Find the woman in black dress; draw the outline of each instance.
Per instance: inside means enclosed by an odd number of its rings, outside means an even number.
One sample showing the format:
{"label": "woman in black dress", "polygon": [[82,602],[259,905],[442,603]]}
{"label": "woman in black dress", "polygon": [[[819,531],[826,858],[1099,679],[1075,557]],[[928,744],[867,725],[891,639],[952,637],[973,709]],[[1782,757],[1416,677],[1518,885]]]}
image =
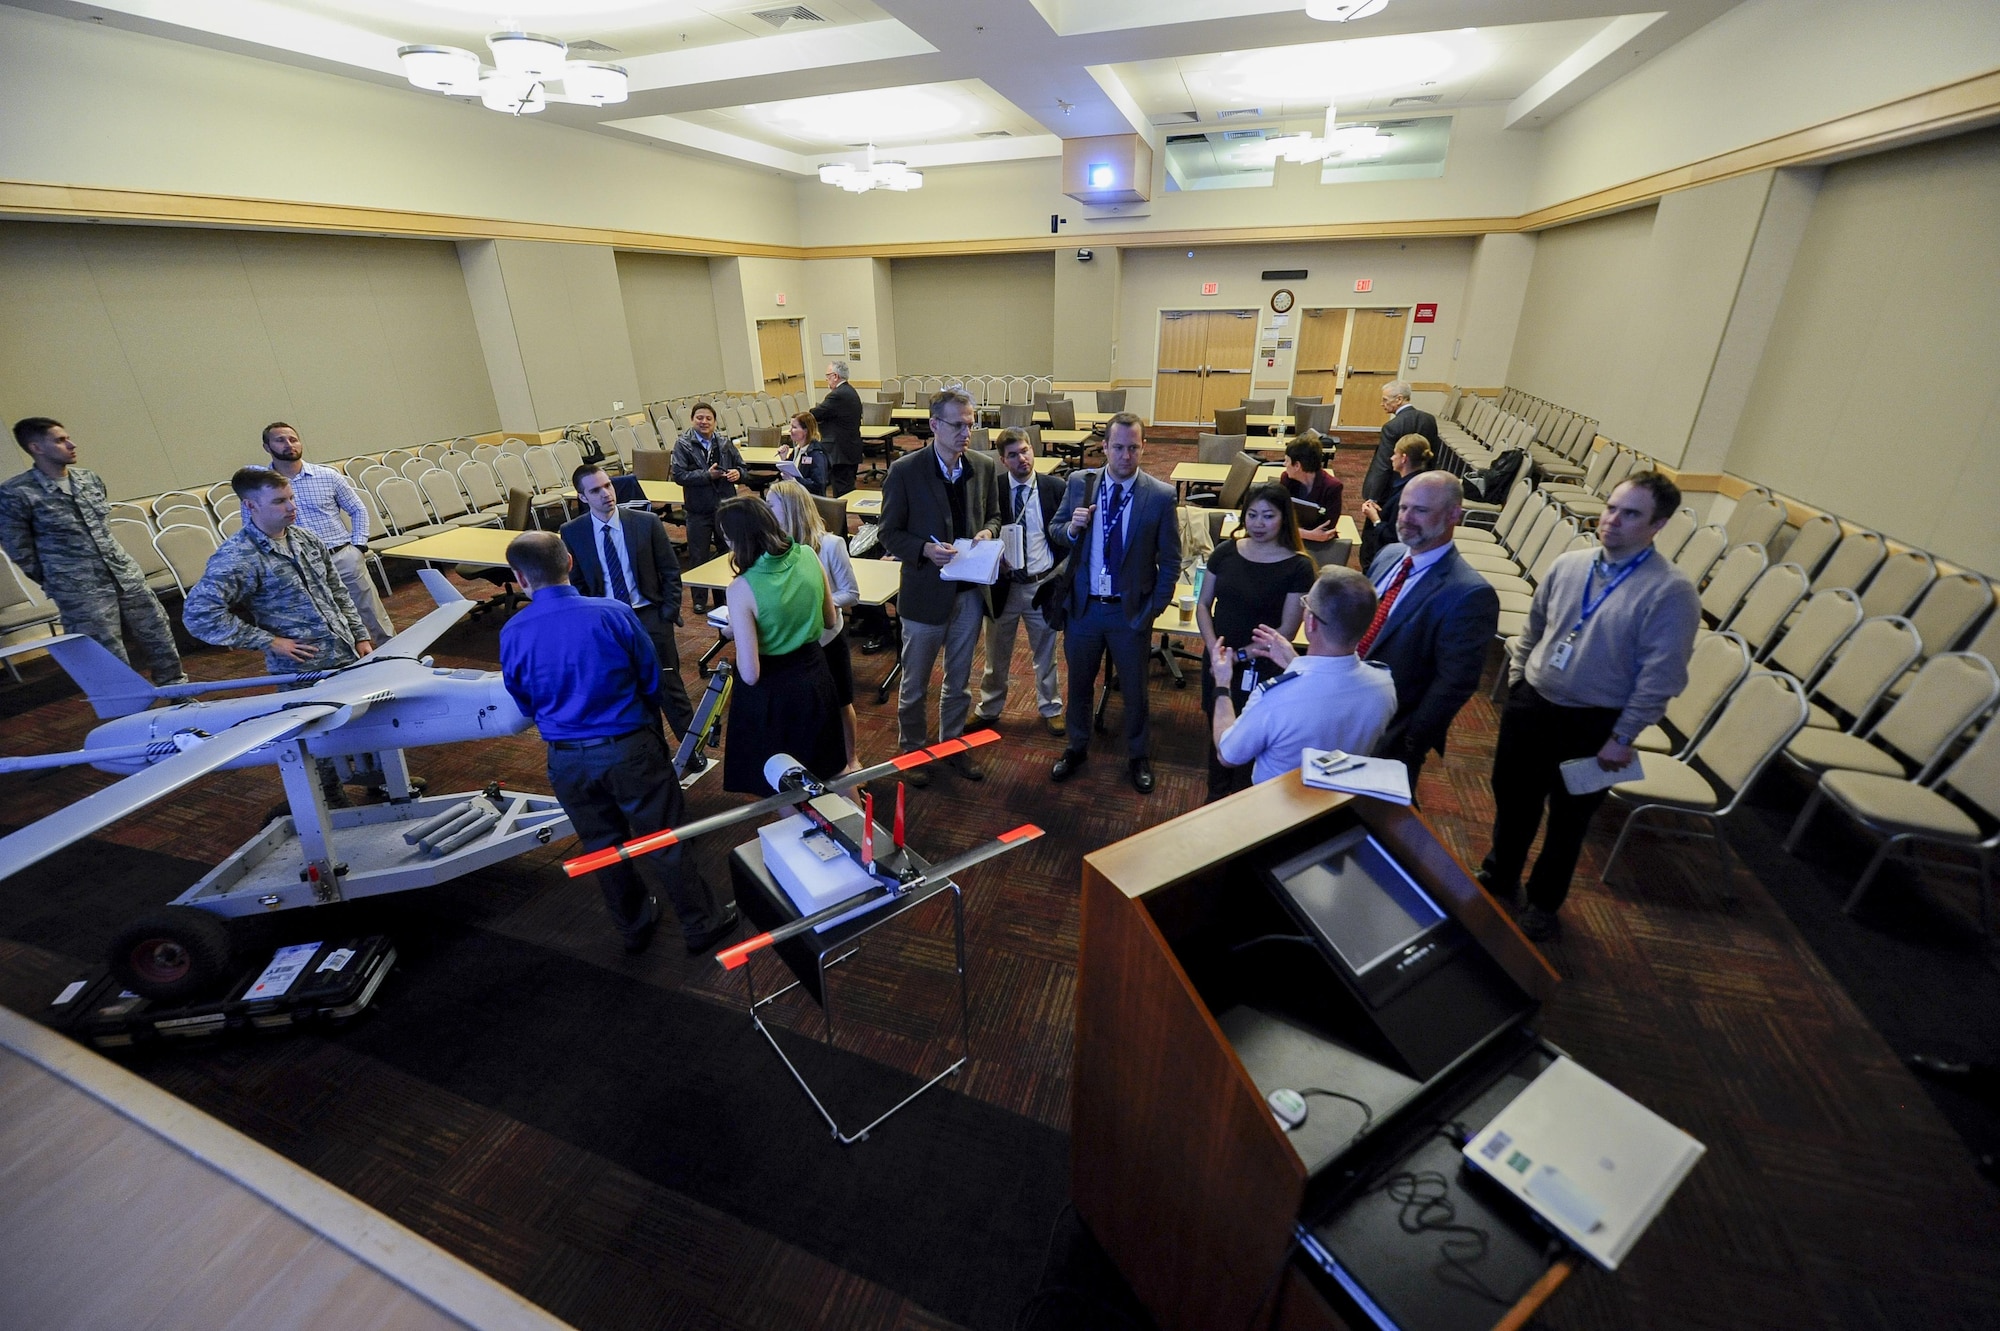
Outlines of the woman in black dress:
{"label": "woman in black dress", "polygon": [[763,768],[773,754],[788,753],[821,779],[832,779],[846,763],[833,680],[818,638],[840,621],[818,553],[787,538],[763,500],[740,496],[724,503],[717,513],[718,528],[728,546],[735,577],[726,592],[729,624],[724,633],[735,641],[737,679],[732,690],[724,750],[723,785],[726,791],[764,795],[772,792]]}
{"label": "woman in black dress", "polygon": [[[1207,559],[1207,571],[1196,609],[1206,655],[1212,656],[1218,641],[1237,649],[1248,648],[1255,628],[1263,623],[1292,640],[1303,621],[1303,596],[1311,587],[1317,570],[1304,552],[1289,492],[1277,484],[1254,485],[1245,497],[1236,539],[1221,541]],[[1238,665],[1231,687],[1232,699],[1239,712],[1255,684],[1280,672],[1274,664],[1260,657]],[[1250,767],[1228,768],[1217,761],[1210,744],[1208,797],[1212,800],[1249,785]],[[1203,714],[1212,715],[1216,687],[1212,672],[1203,671]]]}

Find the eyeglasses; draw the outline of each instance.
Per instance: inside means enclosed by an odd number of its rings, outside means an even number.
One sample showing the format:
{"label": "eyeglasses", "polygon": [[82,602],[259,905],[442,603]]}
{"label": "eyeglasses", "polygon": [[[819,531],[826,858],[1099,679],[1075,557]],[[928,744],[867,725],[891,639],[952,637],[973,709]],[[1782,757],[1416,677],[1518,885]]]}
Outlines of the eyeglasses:
{"label": "eyeglasses", "polygon": [[972,421],[949,421],[933,418],[932,423],[934,431],[939,430],[955,433],[969,433],[974,427]]}

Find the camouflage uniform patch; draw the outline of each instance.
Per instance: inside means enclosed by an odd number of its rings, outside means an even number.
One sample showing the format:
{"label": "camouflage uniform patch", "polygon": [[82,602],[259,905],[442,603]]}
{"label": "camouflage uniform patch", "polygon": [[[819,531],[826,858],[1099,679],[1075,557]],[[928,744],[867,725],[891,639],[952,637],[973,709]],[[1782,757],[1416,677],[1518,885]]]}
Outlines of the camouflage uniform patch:
{"label": "camouflage uniform patch", "polygon": [[[286,530],[289,554],[279,551],[255,524],[248,521],[212,555],[199,582],[187,594],[183,622],[192,635],[214,645],[263,650],[270,674],[338,669],[359,659],[355,644],[368,636],[329,549],[321,539],[296,525]],[[309,663],[298,663],[269,649],[275,636],[312,644],[319,652]]]}
{"label": "camouflage uniform patch", "polygon": [[90,636],[129,664],[122,633],[129,632],[140,645],[155,684],[181,683],[186,680],[167,614],[145,582],[143,573],[109,530],[109,499],[102,479],[91,470],[68,467],[69,493],[34,467],[0,484],[0,544],[26,575],[41,585],[60,610],[66,630]]}

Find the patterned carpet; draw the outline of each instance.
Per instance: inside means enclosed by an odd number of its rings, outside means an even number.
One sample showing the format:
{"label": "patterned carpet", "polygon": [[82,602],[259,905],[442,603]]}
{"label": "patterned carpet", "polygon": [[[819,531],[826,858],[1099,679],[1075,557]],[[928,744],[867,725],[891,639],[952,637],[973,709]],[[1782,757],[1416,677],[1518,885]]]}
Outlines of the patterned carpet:
{"label": "patterned carpet", "polygon": [[[1060,746],[1033,714],[1025,640],[1018,646],[1014,694],[978,785],[945,773],[910,797],[914,843],[937,859],[1030,819],[1050,835],[966,877],[973,1029],[971,1062],[951,1086],[848,1152],[834,1146],[744,1017],[741,981],[663,941],[641,958],[623,956],[592,887],[560,876],[560,845],[349,922],[390,922],[408,957],[377,1012],[344,1034],[246,1041],[132,1060],[139,1072],[436,1241],[586,1331],[636,1327],[1006,1327],[1043,1276],[1064,1184],[1080,861],[1085,852],[1193,808],[1204,795],[1205,739],[1197,691],[1154,678],[1157,793],[1139,797],[1117,761],[1098,761],[1058,791],[1046,778]],[[1706,1143],[1710,1154],[1615,1277],[1586,1271],[1560,1291],[1540,1320],[1552,1328],[1989,1327],[2000,1323],[2000,1195],[1979,1179],[1961,1142],[1742,858],[1725,881],[1707,846],[1639,837],[1609,887],[1596,879],[1616,825],[1607,817],[1590,840],[1552,960],[1566,980],[1545,1016],[1548,1038]],[[89,960],[125,911],[168,899],[254,829],[282,792],[270,769],[219,774],[0,891],[0,1001],[33,1016]],[[839,984],[844,1021],[826,1068],[846,1090],[878,1094],[943,1064],[951,1027],[934,1016],[949,922],[932,906],[882,933]],[[1459,717],[1448,757],[1425,770],[1420,806],[1441,837],[1467,863],[1485,852],[1496,713],[1482,692]],[[45,661],[0,693],[10,753],[78,747],[94,719]],[[541,747],[533,737],[411,752],[411,765],[440,791],[501,782],[546,789]],[[19,825],[106,783],[100,773],[75,769],[7,781],[5,823]],[[440,644],[440,664],[492,666],[498,628],[482,620]],[[893,750],[894,706],[859,702],[864,759]],[[253,673],[254,660],[205,649],[188,660],[198,679]],[[709,779],[689,795],[694,817],[738,804]],[[726,884],[729,836],[699,846],[703,872]],[[391,610],[406,623],[429,604],[416,582],[400,583]],[[775,1020],[816,1038],[818,1012],[787,999]],[[1337,459],[1352,511],[1367,450],[1351,448]],[[1156,440],[1146,466],[1163,477],[1192,446]],[[1962,914],[1970,893],[1942,877],[1925,888]],[[856,656],[859,682],[880,680],[887,657]],[[1033,1324],[1107,1325],[1072,1309]],[[690,663],[709,635],[689,628],[681,642]],[[734,1154],[683,1159],[677,1141]]]}

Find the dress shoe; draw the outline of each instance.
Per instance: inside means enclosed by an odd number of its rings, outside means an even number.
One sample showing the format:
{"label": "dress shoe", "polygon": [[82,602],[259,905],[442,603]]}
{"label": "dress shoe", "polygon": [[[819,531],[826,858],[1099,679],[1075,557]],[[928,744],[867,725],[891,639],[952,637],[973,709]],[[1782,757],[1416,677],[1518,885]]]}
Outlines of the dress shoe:
{"label": "dress shoe", "polygon": [[900,779],[912,788],[919,789],[925,789],[929,787],[932,779],[930,771],[926,767],[919,766],[907,770],[901,773]]}
{"label": "dress shoe", "polygon": [[861,640],[860,646],[863,653],[869,655],[880,653],[887,645],[887,639],[880,637],[869,637]]}
{"label": "dress shoe", "polygon": [[1063,716],[1059,715],[1044,717],[1044,723],[1049,733],[1057,737],[1065,736],[1067,732],[1066,724]]}
{"label": "dress shoe", "polygon": [[709,764],[709,758],[697,748],[691,755],[685,769],[685,775],[692,776],[705,771]]}
{"label": "dress shoe", "polygon": [[1140,794],[1150,794],[1154,790],[1155,780],[1149,759],[1141,757],[1132,759],[1128,763],[1131,782]]}
{"label": "dress shoe", "polygon": [[722,922],[713,929],[686,941],[686,950],[689,955],[698,955],[712,951],[716,945],[735,931],[740,921],[739,907],[733,902],[725,908]]}
{"label": "dress shoe", "polygon": [[1052,769],[1052,780],[1057,783],[1065,782],[1084,765],[1088,757],[1088,751],[1084,749],[1066,749],[1062,756],[1057,760]]}
{"label": "dress shoe", "polygon": [[998,726],[1001,718],[997,716],[989,716],[973,715],[969,721],[969,728],[973,729],[990,728]]}
{"label": "dress shoe", "polygon": [[[418,777],[410,777],[409,784],[412,799],[421,797],[428,791],[428,783],[426,779]],[[392,797],[386,784],[376,784],[368,787],[368,792],[372,795],[385,799]]]}
{"label": "dress shoe", "polygon": [[983,781],[984,772],[969,755],[961,753],[953,756],[947,760],[951,770],[963,780],[974,782]]}
{"label": "dress shoe", "polygon": [[637,955],[647,950],[656,934],[660,921],[660,915],[657,897],[649,897],[646,904],[648,913],[647,918],[639,927],[626,935],[624,939],[624,951],[629,955]]}
{"label": "dress shoe", "polygon": [[1554,940],[1560,936],[1561,926],[1557,914],[1530,904],[1522,908],[1517,917],[1517,922],[1523,934],[1530,940],[1538,943]]}

